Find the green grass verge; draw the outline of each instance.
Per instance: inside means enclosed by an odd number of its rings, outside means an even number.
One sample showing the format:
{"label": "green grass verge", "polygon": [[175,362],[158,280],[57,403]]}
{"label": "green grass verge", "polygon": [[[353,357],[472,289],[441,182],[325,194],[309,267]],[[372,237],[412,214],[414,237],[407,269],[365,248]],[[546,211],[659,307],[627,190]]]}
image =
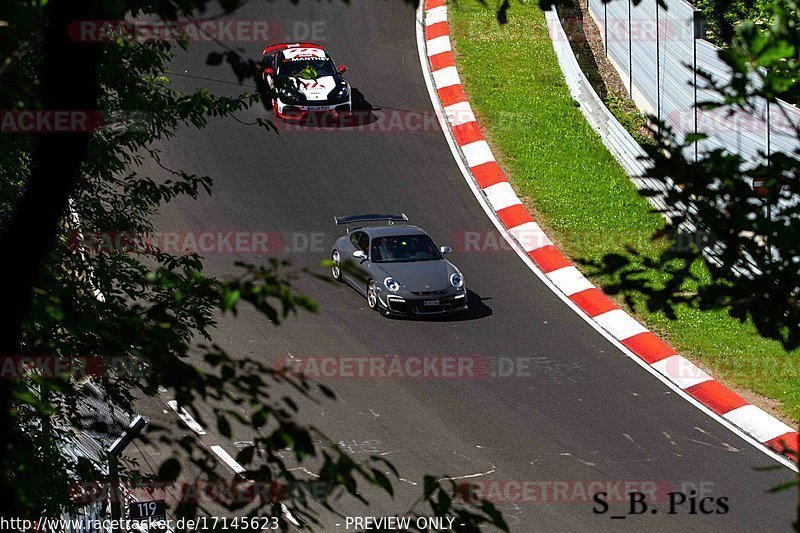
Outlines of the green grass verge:
{"label": "green grass verge", "polygon": [[[659,253],[661,245],[649,239],[661,224],[659,215],[651,213],[648,201],[640,197],[624,172],[593,131],[570,96],[548,35],[544,15],[533,0],[514,2],[508,13],[508,25],[497,24],[495,4],[483,5],[476,0],[460,0],[448,3],[451,30],[455,45],[458,68],[465,89],[494,150],[509,179],[565,253],[574,259],[597,260],[607,253],[621,251],[626,243],[651,256]],[[800,421],[800,351],[788,353],[778,343],[761,338],[751,324],[741,324],[723,312],[702,312],[686,308],[679,309],[677,321],[638,305],[634,314],[683,353],[709,368],[718,378],[741,390],[748,390],[778,402],[777,407],[792,420]],[[595,277],[593,281],[602,287],[604,279]]]}

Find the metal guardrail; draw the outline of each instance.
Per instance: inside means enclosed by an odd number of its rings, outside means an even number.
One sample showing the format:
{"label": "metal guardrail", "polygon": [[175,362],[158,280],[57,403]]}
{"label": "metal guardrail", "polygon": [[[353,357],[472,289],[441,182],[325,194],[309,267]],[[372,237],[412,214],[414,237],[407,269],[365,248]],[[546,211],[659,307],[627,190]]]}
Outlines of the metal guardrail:
{"label": "metal guardrail", "polygon": [[[604,144],[627,173],[637,189],[656,192],[647,198],[651,205],[666,218],[670,219],[670,210],[665,200],[666,194],[674,185],[668,181],[663,181],[645,177],[650,161],[642,148],[609,110],[594,89],[581,69],[567,37],[555,6],[545,13],[549,32],[558,60],[571,94],[592,128],[598,133]],[[714,247],[705,249],[704,254],[709,261],[720,264],[716,258],[722,251],[718,243]],[[679,227],[684,233],[693,234],[698,232],[697,226],[689,222],[685,222]],[[757,271],[752,264],[745,268],[734,268],[739,275],[748,276]]]}
{"label": "metal guardrail", "polygon": [[790,153],[800,150],[800,142],[796,133],[800,124],[800,109],[782,101],[768,106],[764,100],[754,102],[754,111],[746,112],[729,107],[711,111],[698,110],[696,104],[718,100],[718,96],[705,87],[705,81],[695,74],[698,70],[712,74],[718,84],[725,87],[731,80],[730,70],[718,55],[719,49],[704,39],[704,24],[698,9],[685,0],[664,0],[666,8],[654,0],[642,0],[636,5],[630,0],[578,0],[586,3],[590,14],[600,31],[607,57],[620,75],[638,109],[668,123],[680,138],[691,133],[705,133],[709,139],[695,143],[693,152],[685,155],[691,159],[696,159],[707,150],[722,148],[731,153],[740,153],[744,160],[756,164],[764,161],[764,156],[779,152]]}
{"label": "metal guardrail", "polygon": [[[655,0],[643,0],[635,7],[632,0],[586,0],[591,16],[599,27],[609,61],[620,74],[637,106],[643,111],[659,118],[671,126],[678,136],[697,132],[704,133],[709,137],[694,144],[694,150],[685,154],[688,160],[695,160],[707,151],[719,148],[740,155],[746,163],[757,164],[773,153],[800,154],[800,109],[780,100],[770,104],[763,100],[755,102],[750,112],[728,106],[712,111],[699,110],[695,104],[718,100],[719,96],[707,89],[697,70],[710,74],[718,85],[725,86],[731,78],[728,67],[719,57],[719,48],[700,38],[704,29],[698,10],[684,0],[664,0],[668,6],[666,10]],[[570,90],[590,124],[598,133],[607,147],[629,174],[636,187],[664,193],[647,198],[668,219],[670,214],[663,197],[673,184],[644,178],[647,162],[638,159],[645,153],[604,105],[580,69],[554,6],[546,15],[551,39]],[[785,214],[800,202],[800,197],[780,198],[770,216],[775,219],[787,219]],[[749,277],[760,272],[748,254],[744,254],[740,264],[733,268],[738,275]],[[716,258],[723,250],[719,242],[704,251],[707,260],[720,264]],[[679,228],[688,234],[702,229],[687,221]]]}

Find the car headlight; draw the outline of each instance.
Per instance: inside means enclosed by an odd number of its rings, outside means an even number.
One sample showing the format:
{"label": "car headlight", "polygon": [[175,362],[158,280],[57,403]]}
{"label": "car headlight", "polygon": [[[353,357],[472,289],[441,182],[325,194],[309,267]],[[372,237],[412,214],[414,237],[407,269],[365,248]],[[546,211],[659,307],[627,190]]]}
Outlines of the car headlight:
{"label": "car headlight", "polygon": [[283,88],[279,90],[279,97],[288,103],[294,102],[300,98],[299,94],[292,90],[287,88]]}
{"label": "car headlight", "polygon": [[392,292],[396,292],[400,289],[400,285],[398,281],[391,277],[387,277],[384,281],[384,284],[388,290]]}
{"label": "car headlight", "polygon": [[450,276],[450,282],[453,287],[458,289],[463,288],[464,284],[462,276],[458,273],[455,273]]}
{"label": "car headlight", "polygon": [[345,82],[340,85],[332,90],[329,94],[329,98],[341,99],[347,97],[349,93],[349,85]]}

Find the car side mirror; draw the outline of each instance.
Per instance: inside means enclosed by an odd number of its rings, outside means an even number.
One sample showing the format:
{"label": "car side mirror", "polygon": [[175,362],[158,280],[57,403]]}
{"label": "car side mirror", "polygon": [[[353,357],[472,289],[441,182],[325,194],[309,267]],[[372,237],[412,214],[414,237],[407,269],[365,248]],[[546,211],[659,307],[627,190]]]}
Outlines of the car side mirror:
{"label": "car side mirror", "polygon": [[358,250],[353,253],[353,257],[357,258],[361,260],[365,260],[367,259],[367,255],[364,251]]}
{"label": "car side mirror", "polygon": [[273,75],[274,73],[274,69],[270,67],[268,67],[263,70],[263,74],[266,75]]}
{"label": "car side mirror", "polygon": [[347,67],[344,65],[340,65],[338,71],[340,75],[347,71]]}
{"label": "car side mirror", "polygon": [[443,254],[448,254],[448,253],[452,252],[452,248],[448,246],[441,246],[440,248],[440,252]]}

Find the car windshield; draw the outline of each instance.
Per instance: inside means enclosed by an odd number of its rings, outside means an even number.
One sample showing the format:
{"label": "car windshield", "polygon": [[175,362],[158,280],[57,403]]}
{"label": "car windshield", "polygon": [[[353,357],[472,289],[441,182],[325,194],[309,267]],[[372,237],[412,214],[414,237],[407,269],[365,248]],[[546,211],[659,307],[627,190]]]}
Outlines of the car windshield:
{"label": "car windshield", "polygon": [[428,235],[414,235],[392,236],[373,238],[371,244],[371,260],[375,263],[398,262],[408,262],[438,260],[442,257],[437,247]]}
{"label": "car windshield", "polygon": [[310,79],[326,76],[330,76],[334,75],[335,71],[333,63],[330,59],[308,59],[288,60],[283,62],[280,67],[278,73],[283,76],[296,77],[302,74]]}

